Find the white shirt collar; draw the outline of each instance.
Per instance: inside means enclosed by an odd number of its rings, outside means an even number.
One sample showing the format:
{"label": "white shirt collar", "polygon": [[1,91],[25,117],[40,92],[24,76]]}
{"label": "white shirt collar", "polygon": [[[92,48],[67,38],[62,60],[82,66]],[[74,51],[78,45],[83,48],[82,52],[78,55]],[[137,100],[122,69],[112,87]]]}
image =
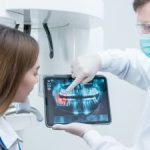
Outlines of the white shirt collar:
{"label": "white shirt collar", "polygon": [[22,140],[13,129],[6,120],[2,117],[0,117],[0,137],[7,148],[8,149],[17,141],[23,142],[22,141]]}

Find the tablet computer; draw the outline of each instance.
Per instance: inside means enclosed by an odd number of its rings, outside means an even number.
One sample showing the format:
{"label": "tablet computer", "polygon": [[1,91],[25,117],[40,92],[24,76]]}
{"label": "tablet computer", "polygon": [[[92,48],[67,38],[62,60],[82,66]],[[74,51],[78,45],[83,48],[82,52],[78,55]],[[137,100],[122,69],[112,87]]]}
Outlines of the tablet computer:
{"label": "tablet computer", "polygon": [[72,91],[68,92],[65,91],[68,86],[72,83],[74,79],[69,75],[55,75],[51,76],[46,76],[44,79],[44,89],[45,111],[45,116],[46,124],[49,128],[55,124],[66,124],[74,122],[78,122],[92,124],[97,124],[110,123],[111,121],[111,117],[109,101],[108,89],[107,84],[107,80],[105,76],[97,75],[95,76],[93,80],[85,84],[80,84],[75,87]]}

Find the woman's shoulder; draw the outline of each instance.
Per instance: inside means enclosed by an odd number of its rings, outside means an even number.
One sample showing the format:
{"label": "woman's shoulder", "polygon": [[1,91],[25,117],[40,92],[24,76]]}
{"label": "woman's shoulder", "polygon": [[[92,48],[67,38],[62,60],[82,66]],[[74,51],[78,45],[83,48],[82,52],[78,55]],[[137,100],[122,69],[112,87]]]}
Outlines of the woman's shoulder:
{"label": "woman's shoulder", "polygon": [[0,139],[7,148],[8,149],[15,143],[17,142],[15,141],[21,140],[17,134],[8,122],[6,121],[4,116],[1,116],[0,119]]}

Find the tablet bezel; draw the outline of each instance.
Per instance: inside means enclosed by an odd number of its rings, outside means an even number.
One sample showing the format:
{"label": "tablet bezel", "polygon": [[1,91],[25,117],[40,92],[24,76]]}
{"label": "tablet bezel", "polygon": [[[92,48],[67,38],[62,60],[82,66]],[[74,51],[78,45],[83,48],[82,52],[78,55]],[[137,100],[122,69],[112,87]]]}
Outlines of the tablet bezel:
{"label": "tablet bezel", "polygon": [[[45,110],[44,108],[45,114],[45,122],[46,126],[51,128],[54,124],[51,124],[49,120],[50,120],[49,117],[49,111],[48,111],[50,107],[48,104],[47,93],[47,80],[56,79],[72,79],[71,75],[48,75],[50,76],[45,76],[43,80],[44,86],[43,85],[44,89],[44,106]],[[108,109],[108,121],[103,121],[99,122],[101,121],[95,122],[84,122],[87,124],[110,124],[112,120],[111,119],[111,112],[109,98],[109,93],[108,89],[107,78],[105,76],[101,75],[97,75],[93,78],[104,79],[106,84],[107,93],[108,101],[107,99]]]}

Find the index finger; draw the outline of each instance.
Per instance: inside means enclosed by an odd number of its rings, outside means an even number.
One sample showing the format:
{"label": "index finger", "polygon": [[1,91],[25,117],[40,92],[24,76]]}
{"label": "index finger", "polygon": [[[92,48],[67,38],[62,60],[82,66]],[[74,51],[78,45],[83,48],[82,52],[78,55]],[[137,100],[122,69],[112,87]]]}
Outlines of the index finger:
{"label": "index finger", "polygon": [[82,82],[84,78],[84,75],[79,75],[81,76],[76,77],[74,81],[67,87],[66,91],[68,92],[75,88],[78,84]]}

